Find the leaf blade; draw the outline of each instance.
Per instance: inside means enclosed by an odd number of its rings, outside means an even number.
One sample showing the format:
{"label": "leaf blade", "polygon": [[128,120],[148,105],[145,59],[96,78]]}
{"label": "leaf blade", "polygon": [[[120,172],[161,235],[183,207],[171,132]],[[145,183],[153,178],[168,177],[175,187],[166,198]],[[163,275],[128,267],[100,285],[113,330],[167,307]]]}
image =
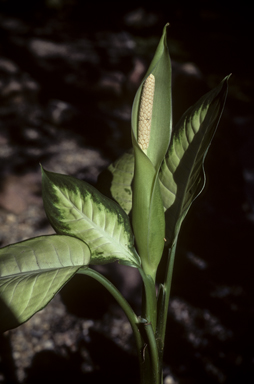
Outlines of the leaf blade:
{"label": "leaf blade", "polygon": [[87,245],[80,240],[65,236],[52,235],[50,236],[43,236],[31,239],[5,247],[0,250],[0,330],[6,330],[18,326],[27,320],[37,312],[46,306],[55,295],[80,268],[89,264],[90,258],[90,251]]}
{"label": "leaf blade", "polygon": [[177,237],[182,223],[192,203],[203,190],[205,183],[204,161],[208,150],[220,120],[224,107],[227,94],[229,75],[214,89],[206,94],[195,104],[185,112],[174,130],[168,152],[161,167],[159,176],[166,221],[166,235],[167,243],[170,247]]}
{"label": "leaf blade", "polygon": [[134,174],[134,158],[133,149],[131,149],[124,153],[121,157],[111,164],[110,164],[108,168],[102,172],[99,176],[97,184],[97,188],[105,195],[110,198],[113,198],[121,207],[125,211],[128,216],[132,208],[132,188],[131,186]]}
{"label": "leaf blade", "polygon": [[42,170],[42,192],[45,210],[51,224],[57,233],[75,237],[85,242],[89,247],[91,251],[91,264],[103,264],[119,260],[119,262],[137,267],[141,266],[140,265],[139,257],[134,248],[134,241],[128,216],[117,203],[102,195],[98,190],[87,183],[70,176],[62,175]]}

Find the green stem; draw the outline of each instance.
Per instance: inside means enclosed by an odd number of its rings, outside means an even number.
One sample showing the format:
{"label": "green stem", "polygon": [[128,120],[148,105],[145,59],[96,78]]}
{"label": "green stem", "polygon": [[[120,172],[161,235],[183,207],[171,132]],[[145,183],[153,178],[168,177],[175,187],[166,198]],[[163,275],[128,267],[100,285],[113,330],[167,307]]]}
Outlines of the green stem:
{"label": "green stem", "polygon": [[147,343],[147,347],[144,351],[143,358],[143,362],[144,366],[142,371],[141,382],[143,384],[150,384],[148,383],[157,384],[161,384],[162,376],[161,366],[159,358],[157,346],[155,337],[151,323],[147,322],[143,324],[146,336]]}
{"label": "green stem", "polygon": [[141,275],[144,285],[144,291],[145,297],[143,301],[142,317],[146,319],[147,322],[152,324],[153,331],[155,334],[156,329],[157,319],[157,308],[156,289],[155,284],[153,278],[149,275],[145,274],[142,268],[138,268]]}
{"label": "green stem", "polygon": [[102,284],[113,296],[124,311],[131,325],[136,341],[138,353],[141,381],[142,384],[161,384],[161,366],[159,358],[155,336],[152,324],[152,320],[155,321],[153,326],[156,326],[156,322],[154,318],[156,319],[156,295],[154,282],[150,276],[144,274],[143,270],[139,270],[144,282],[146,299],[144,300],[148,303],[146,312],[147,316],[145,320],[136,316],[136,315],[126,300],[114,285],[105,277],[95,270],[88,268],[80,268],[78,273],[92,277]]}
{"label": "green stem", "polygon": [[143,305],[142,310],[142,318],[140,322],[142,323],[142,327],[140,327],[143,337],[146,342],[143,349],[143,366],[141,369],[141,384],[160,384],[161,382],[162,373],[161,369],[162,365],[159,357],[155,335],[156,330],[157,318],[157,305],[156,290],[155,283],[153,277],[145,273],[141,267],[139,270],[143,281],[144,287],[144,296],[142,302]]}
{"label": "green stem", "polygon": [[166,328],[168,312],[169,301],[171,289],[173,269],[175,256],[176,246],[177,241],[176,240],[172,247],[169,251],[167,262],[166,272],[164,284],[160,286],[160,290],[158,300],[158,321],[156,337],[158,341],[158,348],[161,362],[163,353]]}
{"label": "green stem", "polygon": [[89,276],[93,278],[103,285],[112,295],[121,307],[125,313],[131,325],[135,338],[138,351],[138,355],[140,367],[140,369],[143,362],[142,354],[144,343],[140,333],[139,328],[140,321],[129,304],[126,300],[114,285],[105,277],[98,272],[92,269],[88,268],[81,268],[77,273],[82,274]]}

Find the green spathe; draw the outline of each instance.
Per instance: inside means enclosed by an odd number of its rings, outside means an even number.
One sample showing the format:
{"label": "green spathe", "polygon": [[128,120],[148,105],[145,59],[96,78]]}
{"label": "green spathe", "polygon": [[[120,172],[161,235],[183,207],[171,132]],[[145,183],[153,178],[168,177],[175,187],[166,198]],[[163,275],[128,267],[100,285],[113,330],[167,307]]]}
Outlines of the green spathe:
{"label": "green spathe", "polygon": [[[160,261],[164,246],[165,220],[163,206],[158,179],[158,174],[160,167],[169,145],[172,127],[171,100],[171,66],[166,39],[167,38],[166,31],[167,26],[165,26],[162,37],[160,41],[154,57],[147,72],[143,82],[138,90],[134,100],[132,112],[132,139],[134,151],[134,170],[133,191],[132,214],[132,223],[136,242],[143,268],[146,274],[150,275],[155,279],[156,270]],[[152,73],[155,78],[155,84],[152,119],[151,124],[150,142],[145,154],[137,143],[138,131],[139,110],[142,91],[142,86],[145,80]]]}

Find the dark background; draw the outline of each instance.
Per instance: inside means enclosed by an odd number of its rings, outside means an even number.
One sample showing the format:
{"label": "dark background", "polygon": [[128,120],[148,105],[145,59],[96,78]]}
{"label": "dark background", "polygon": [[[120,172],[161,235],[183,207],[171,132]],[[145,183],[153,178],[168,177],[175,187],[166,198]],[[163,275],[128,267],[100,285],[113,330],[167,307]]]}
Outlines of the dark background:
{"label": "dark background", "polygon": [[[225,1],[173,1],[155,5],[144,3],[107,3],[65,0],[31,1],[7,1],[0,1],[0,155],[1,161],[0,174],[1,246],[37,235],[52,233],[44,215],[41,200],[39,162],[52,171],[70,174],[94,184],[100,171],[130,147],[130,113],[134,95],[151,60],[165,24],[169,21],[168,40],[173,70],[173,118],[175,124],[183,112],[205,92],[215,86],[230,72],[229,93],[224,114],[206,160],[207,185],[204,193],[195,203],[184,223],[180,237],[174,275],[165,354],[165,374],[167,384],[174,383],[254,383],[253,290],[254,169],[253,100],[253,34],[250,3],[241,2],[236,5]],[[1,340],[0,382],[7,383],[52,381],[56,380],[94,383],[109,379],[113,382],[139,382],[132,337],[120,333],[126,324],[122,313],[118,311],[110,297],[93,281],[76,279],[62,291],[60,303],[56,301],[55,307],[64,308],[64,320],[57,316],[53,306],[37,326],[30,322],[4,335]],[[137,311],[139,307],[140,280],[129,271],[113,265],[102,269],[126,295]],[[20,344],[31,338],[30,362],[24,369]],[[53,342],[38,352],[34,346],[48,337]],[[59,346],[55,334],[65,335],[64,342]],[[84,324],[91,324],[85,332]]]}

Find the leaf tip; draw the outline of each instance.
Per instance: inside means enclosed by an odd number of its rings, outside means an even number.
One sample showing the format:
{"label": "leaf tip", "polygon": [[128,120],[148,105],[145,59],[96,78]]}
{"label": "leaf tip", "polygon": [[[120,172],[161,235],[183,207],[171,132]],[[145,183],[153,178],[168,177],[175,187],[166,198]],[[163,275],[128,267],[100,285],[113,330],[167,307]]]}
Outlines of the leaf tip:
{"label": "leaf tip", "polygon": [[44,169],[41,163],[39,163],[40,168],[41,172],[41,177],[43,177],[45,173]]}
{"label": "leaf tip", "polygon": [[42,175],[45,171],[41,163],[39,163],[39,164],[41,170]]}
{"label": "leaf tip", "polygon": [[232,73],[228,74],[230,75],[225,76],[223,80],[222,79],[222,83],[225,83],[225,81],[227,85],[228,83],[228,82],[232,75]]}
{"label": "leaf tip", "polygon": [[170,24],[168,23],[166,23],[163,29],[163,35],[165,39],[167,36],[167,29],[169,28]]}
{"label": "leaf tip", "polygon": [[51,172],[47,170],[43,167],[41,163],[40,164],[41,172],[43,176],[47,175],[48,176]]}

